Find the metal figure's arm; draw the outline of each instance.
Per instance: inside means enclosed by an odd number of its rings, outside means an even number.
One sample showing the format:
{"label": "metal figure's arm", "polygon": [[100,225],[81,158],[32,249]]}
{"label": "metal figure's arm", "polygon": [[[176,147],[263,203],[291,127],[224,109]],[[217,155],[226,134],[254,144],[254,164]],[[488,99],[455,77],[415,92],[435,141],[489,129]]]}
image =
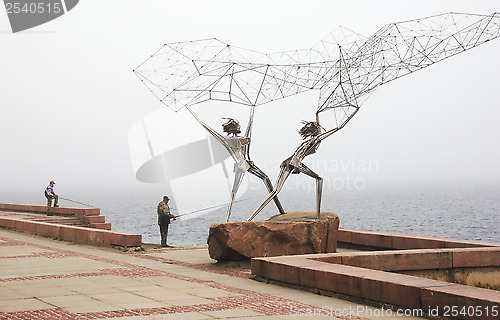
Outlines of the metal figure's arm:
{"label": "metal figure's arm", "polygon": [[252,105],[251,108],[250,112],[249,119],[245,133],[244,137],[251,139],[251,134],[253,123],[254,113],[255,109],[255,105]]}
{"label": "metal figure's arm", "polygon": [[248,124],[247,127],[244,138],[245,137],[250,141],[245,145],[243,147],[243,153],[245,160],[250,161],[251,161],[250,156],[250,145],[253,122],[255,107],[255,105],[252,105],[251,107]]}
{"label": "metal figure's arm", "polygon": [[338,131],[342,129],[352,118],[359,110],[359,108],[356,108],[354,112],[352,112],[348,118],[339,126],[320,134],[317,138],[321,141],[327,138]]}
{"label": "metal figure's arm", "polygon": [[185,107],[188,109],[188,110],[199,123],[211,134],[217,139],[220,143],[225,144],[224,137],[200,119],[194,111],[188,106]]}
{"label": "metal figure's arm", "polygon": [[269,69],[270,66],[268,65],[264,74],[263,80],[256,96],[256,101],[251,105],[250,116],[249,114],[249,119],[244,137],[248,139],[249,143],[244,146],[243,149],[244,156],[245,160],[250,161],[251,161],[250,156],[250,143],[254,116],[255,106],[260,95],[261,95],[264,82],[268,73]]}
{"label": "metal figure's arm", "polygon": [[199,118],[195,112],[188,106],[185,106],[188,110],[199,123],[211,134],[226,148],[236,162],[237,158],[235,153],[226,141],[226,139],[219,133],[209,126]]}

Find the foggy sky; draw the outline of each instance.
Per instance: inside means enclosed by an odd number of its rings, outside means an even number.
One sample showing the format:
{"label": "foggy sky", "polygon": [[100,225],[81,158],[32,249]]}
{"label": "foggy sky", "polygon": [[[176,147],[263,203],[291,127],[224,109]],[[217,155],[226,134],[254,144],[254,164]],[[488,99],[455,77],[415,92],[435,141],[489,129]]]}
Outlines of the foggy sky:
{"label": "foggy sky", "polygon": [[[0,104],[0,173],[2,188],[42,190],[50,179],[56,180],[58,187],[125,186],[140,188],[143,184],[136,181],[131,164],[127,136],[130,126],[140,118],[164,107],[139,81],[131,71],[164,43],[215,37],[229,44],[262,52],[272,52],[311,47],[339,25],[369,37],[385,24],[449,12],[490,14],[500,9],[497,1],[244,1],[84,0],[63,17],[27,31],[12,35],[5,10],[0,10],[1,85]],[[500,135],[500,93],[498,79],[500,72],[500,38],[380,87],[365,103],[360,111],[345,128],[322,143],[320,150],[306,163],[323,175],[322,168],[376,163],[376,168],[363,173],[359,167],[353,170],[371,185],[405,183],[496,184],[500,183],[500,148],[497,140]],[[252,146],[253,158],[271,171],[270,175],[273,181],[277,171],[271,168],[291,154],[301,140],[297,133],[301,120],[311,120],[317,101],[317,93],[307,93],[257,108]],[[274,118],[284,117],[278,134],[269,137]],[[302,114],[289,114],[286,109],[297,104],[304,106]]]}

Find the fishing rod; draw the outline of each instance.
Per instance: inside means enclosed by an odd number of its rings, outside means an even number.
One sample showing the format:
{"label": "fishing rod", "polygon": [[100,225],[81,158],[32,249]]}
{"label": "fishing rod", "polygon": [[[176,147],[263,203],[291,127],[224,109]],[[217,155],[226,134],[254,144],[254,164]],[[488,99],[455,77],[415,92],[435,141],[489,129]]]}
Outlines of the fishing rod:
{"label": "fishing rod", "polygon": [[59,200],[60,199],[76,203],[80,204],[93,208],[94,208],[96,207],[88,204],[73,200],[65,198],[59,196]]}
{"label": "fishing rod", "polygon": [[[60,199],[76,203],[87,206],[91,208],[96,208],[98,207],[89,204],[77,201],[71,199],[65,198],[59,196],[59,200]],[[112,212],[110,213],[117,214],[113,212]]]}
{"label": "fishing rod", "polygon": [[[225,203],[209,207],[207,207],[200,209],[177,215],[176,214],[176,218],[192,214],[206,210],[216,208],[225,206],[229,204],[229,202],[227,203]],[[248,198],[239,200],[236,200],[232,203],[241,202],[254,199],[259,197],[250,197],[252,198]],[[178,210],[175,208],[171,208],[176,210]]]}

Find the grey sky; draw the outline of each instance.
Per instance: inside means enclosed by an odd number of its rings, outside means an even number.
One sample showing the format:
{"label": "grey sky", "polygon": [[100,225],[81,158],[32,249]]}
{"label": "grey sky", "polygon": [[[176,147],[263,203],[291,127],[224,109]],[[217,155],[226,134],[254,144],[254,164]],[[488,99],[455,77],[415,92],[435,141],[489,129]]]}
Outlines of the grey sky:
{"label": "grey sky", "polygon": [[[0,175],[3,187],[10,186],[14,189],[42,189],[52,178],[61,186],[117,185],[142,186],[135,179],[130,160],[127,132],[134,121],[164,106],[137,80],[132,70],[163,43],[215,37],[232,45],[263,52],[271,52],[310,47],[340,25],[369,37],[384,24],[448,12],[490,14],[500,9],[497,1],[244,1],[84,0],[64,16],[26,32],[12,35],[5,10],[0,10],[1,85],[0,104]],[[380,87],[367,101],[362,109],[344,129],[324,142],[309,163],[321,173],[323,166],[375,161],[378,166],[367,173],[357,172],[372,184],[443,182],[499,184],[500,178],[500,148],[497,140],[500,135],[500,92],[498,84],[500,43],[498,39]],[[311,118],[318,96],[308,93],[256,109],[253,148],[254,158],[270,168],[291,154],[301,139],[297,133],[301,119]],[[304,104],[304,113],[286,117],[280,126],[281,132],[273,141],[266,135],[276,119],[292,104]],[[274,181],[275,172],[269,172]]]}

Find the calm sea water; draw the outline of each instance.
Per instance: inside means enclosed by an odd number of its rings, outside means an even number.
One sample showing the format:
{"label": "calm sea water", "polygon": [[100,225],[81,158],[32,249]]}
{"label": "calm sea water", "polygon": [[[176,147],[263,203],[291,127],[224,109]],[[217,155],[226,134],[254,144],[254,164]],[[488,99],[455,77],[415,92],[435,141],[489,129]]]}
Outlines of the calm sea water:
{"label": "calm sea water", "polygon": [[[336,213],[340,218],[340,227],[366,230],[395,232],[472,240],[477,240],[500,243],[500,215],[500,187],[466,188],[449,188],[408,187],[404,188],[374,188],[362,190],[324,190],[322,210]],[[113,230],[142,234],[144,243],[159,243],[160,239],[156,214],[156,206],[164,193],[164,186],[149,186],[142,188],[115,190],[111,193],[94,192],[62,194],[60,190],[56,190],[60,196],[101,208],[101,212],[112,225]],[[224,221],[226,208],[222,207],[217,210],[203,214],[197,218],[183,221],[175,220],[169,229],[169,244],[176,246],[190,246],[206,244],[209,226]],[[285,209],[289,211],[305,210],[314,211],[315,205],[315,192],[302,192],[294,190],[283,190],[280,194],[280,199]],[[266,196],[265,190],[252,190],[246,192],[234,206],[231,221],[244,221]],[[42,204],[46,203],[42,193],[1,192],[0,202]],[[265,220],[276,213],[272,201],[254,220]],[[65,206],[86,207],[75,203],[61,200],[60,205]],[[175,209],[175,202],[171,202],[173,214],[179,214]]]}

